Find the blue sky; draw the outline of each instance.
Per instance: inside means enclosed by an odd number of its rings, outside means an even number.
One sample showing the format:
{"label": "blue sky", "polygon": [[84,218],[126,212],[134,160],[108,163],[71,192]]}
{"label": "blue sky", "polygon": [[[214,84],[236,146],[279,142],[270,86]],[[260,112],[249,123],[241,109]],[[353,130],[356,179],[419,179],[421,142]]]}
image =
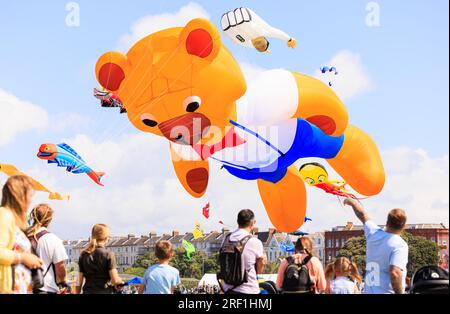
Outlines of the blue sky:
{"label": "blue sky", "polygon": [[[449,61],[448,22],[449,2],[445,0],[376,1],[380,6],[380,27],[369,27],[365,25],[367,1],[358,0],[326,1],[205,1],[197,0],[199,4],[210,16],[217,26],[223,13],[239,6],[248,6],[273,25],[287,32],[300,42],[296,50],[288,50],[282,42],[273,41],[271,54],[260,54],[255,51],[232,45],[228,39],[223,39],[237,59],[264,68],[281,68],[311,74],[340,51],[348,50],[359,55],[373,83],[372,89],[346,101],[352,122],[370,133],[382,151],[404,146],[423,150],[432,158],[448,156],[449,146]],[[190,1],[141,1],[103,0],[77,1],[80,7],[80,27],[66,27],[66,1],[50,1],[2,1],[0,12],[0,88],[20,98],[42,107],[48,112],[51,125],[64,115],[76,114],[78,118],[74,124],[52,130],[29,132],[17,135],[9,145],[0,146],[0,162],[14,163],[25,169],[31,165],[43,165],[35,157],[37,147],[44,142],[58,142],[82,133],[97,141],[106,138],[118,123],[124,128],[121,133],[134,134],[139,132],[114,110],[101,110],[92,95],[92,88],[96,86],[94,67],[97,58],[106,51],[118,49],[121,38],[135,22],[144,16],[176,12]],[[448,197],[442,201],[448,205]]]}
{"label": "blue sky", "polygon": [[[249,60],[256,64],[269,68],[281,67],[310,74],[336,52],[345,48],[360,54],[375,84],[375,90],[347,103],[351,111],[351,121],[368,130],[381,147],[391,147],[401,144],[422,147],[435,156],[448,152],[448,53],[448,1],[442,0],[428,1],[379,1],[381,27],[366,27],[365,21],[367,1],[348,0],[344,1],[241,1],[231,4],[227,1],[197,1],[210,15],[213,21],[219,21],[222,13],[238,5],[248,6],[271,23],[286,31],[299,40],[299,48],[294,52],[283,48],[283,43],[274,42],[274,53],[270,56],[233,46],[226,41],[238,59]],[[3,3],[0,13],[2,46],[0,53],[0,86],[21,98],[43,106],[50,112],[77,112],[88,115],[99,114],[91,95],[91,88],[96,85],[93,69],[97,57],[106,51],[117,47],[118,38],[129,30],[131,24],[144,15],[175,11],[188,1],[153,1],[134,1],[132,6],[128,1],[78,1],[80,8],[80,27],[70,28],[65,25],[65,1],[37,2],[16,1]],[[94,132],[101,126],[95,125],[90,131]]]}

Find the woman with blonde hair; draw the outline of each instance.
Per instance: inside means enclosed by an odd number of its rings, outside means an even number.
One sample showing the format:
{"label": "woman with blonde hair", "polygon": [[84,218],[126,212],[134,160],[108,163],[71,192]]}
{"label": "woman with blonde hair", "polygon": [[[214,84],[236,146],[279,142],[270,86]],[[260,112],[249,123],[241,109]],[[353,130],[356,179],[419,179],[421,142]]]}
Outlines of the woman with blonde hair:
{"label": "woman with blonde hair", "polygon": [[327,280],[327,293],[332,294],[359,294],[360,292],[358,285],[362,283],[362,278],[359,272],[358,268],[356,264],[345,257],[339,257],[333,262],[328,264],[325,273]]}
{"label": "woman with blonde hair", "polygon": [[33,293],[38,294],[45,294],[68,293],[70,289],[67,284],[67,273],[65,267],[65,262],[68,258],[66,250],[60,238],[48,230],[48,228],[53,219],[53,209],[47,204],[39,204],[31,211],[30,218],[32,224],[26,233],[31,243],[33,253],[42,258],[44,271],[43,275],[44,279],[44,286],[39,289],[34,289]]}
{"label": "woman with blonde hair", "polygon": [[112,294],[114,291],[114,287],[120,290],[123,285],[123,282],[118,273],[114,254],[106,249],[106,244],[108,243],[110,234],[108,226],[104,224],[95,224],[92,229],[89,245],[81,254],[79,260],[79,280],[77,289],[77,293],[81,293],[81,289],[84,294]]}
{"label": "woman with blonde hair", "polygon": [[321,262],[315,255],[313,249],[313,243],[311,239],[307,237],[301,237],[296,241],[295,248],[295,254],[284,259],[279,266],[276,287],[283,293],[319,293],[326,290],[326,281],[323,267]]}
{"label": "woman with blonde hair", "polygon": [[0,294],[13,293],[22,294],[31,293],[32,289],[31,284],[31,270],[42,267],[42,260],[31,253],[31,245],[24,232],[27,226],[27,221],[26,217],[27,211],[30,206],[34,192],[31,180],[27,177],[22,175],[20,176],[13,176],[8,179],[2,189],[2,198],[0,208]]}

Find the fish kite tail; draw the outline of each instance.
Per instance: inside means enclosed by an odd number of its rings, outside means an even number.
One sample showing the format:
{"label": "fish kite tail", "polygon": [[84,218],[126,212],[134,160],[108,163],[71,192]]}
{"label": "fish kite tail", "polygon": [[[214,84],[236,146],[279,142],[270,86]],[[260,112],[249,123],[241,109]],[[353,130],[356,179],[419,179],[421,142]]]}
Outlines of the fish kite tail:
{"label": "fish kite tail", "polygon": [[104,186],[101,182],[102,177],[106,174],[103,172],[98,172],[92,171],[90,172],[86,172],[87,175],[96,183],[101,186]]}
{"label": "fish kite tail", "polygon": [[60,193],[56,192],[50,192],[49,197],[50,200],[54,200],[69,201],[70,199],[70,195],[61,195]]}

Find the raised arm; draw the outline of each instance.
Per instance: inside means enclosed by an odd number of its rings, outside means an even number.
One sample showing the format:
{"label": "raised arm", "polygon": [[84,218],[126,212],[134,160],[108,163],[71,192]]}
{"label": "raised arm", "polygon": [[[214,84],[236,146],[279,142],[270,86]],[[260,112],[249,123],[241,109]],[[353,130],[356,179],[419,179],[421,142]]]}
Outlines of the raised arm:
{"label": "raised arm", "polygon": [[346,198],[344,201],[344,205],[350,206],[352,207],[355,214],[360,221],[364,224],[369,220],[370,220],[370,218],[368,214],[364,209],[360,203],[356,200],[350,198]]}
{"label": "raised arm", "polygon": [[[254,12],[252,10],[248,9],[251,15],[251,18],[255,26],[255,27],[259,28],[260,32],[266,36],[283,40],[287,42],[291,41],[292,44],[295,40],[286,33],[283,31],[270,25],[264,20]],[[293,46],[289,46],[292,48],[295,48],[296,41]]]}

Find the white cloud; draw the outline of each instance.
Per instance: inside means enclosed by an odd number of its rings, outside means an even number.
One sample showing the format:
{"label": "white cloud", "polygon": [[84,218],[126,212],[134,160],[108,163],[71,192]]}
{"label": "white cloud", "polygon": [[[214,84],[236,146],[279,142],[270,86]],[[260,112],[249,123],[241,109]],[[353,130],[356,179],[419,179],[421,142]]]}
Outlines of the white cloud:
{"label": "white cloud", "polygon": [[140,19],[132,25],[129,33],[121,37],[119,44],[120,50],[127,50],[137,41],[148,35],[166,28],[181,26],[186,25],[191,20],[197,18],[204,18],[209,19],[209,15],[202,6],[194,2],[190,2],[190,3],[182,7],[176,13],[165,13],[146,16]]}
{"label": "white cloud", "polygon": [[251,82],[254,79],[260,74],[265,71],[267,71],[267,69],[255,64],[247,62],[239,62],[239,65],[247,82]]}
{"label": "white cloud", "polygon": [[327,84],[331,81],[332,87],[340,98],[344,100],[350,99],[369,91],[373,88],[373,83],[361,59],[360,55],[347,50],[344,50],[339,52],[327,62],[322,65],[325,66],[335,66],[339,74],[330,73],[322,74],[320,70],[315,71],[314,76]]}
{"label": "white cloud", "polygon": [[41,130],[47,127],[49,119],[48,114],[44,109],[36,105],[18,98],[10,93],[0,89],[0,146],[5,145],[11,142],[21,133],[33,130]]}
{"label": "white cloud", "polygon": [[78,131],[90,126],[93,122],[92,118],[88,116],[79,114],[74,112],[64,112],[62,113],[50,114],[50,119],[53,123],[49,126],[49,130],[53,132],[61,132],[67,130],[78,130]]}

